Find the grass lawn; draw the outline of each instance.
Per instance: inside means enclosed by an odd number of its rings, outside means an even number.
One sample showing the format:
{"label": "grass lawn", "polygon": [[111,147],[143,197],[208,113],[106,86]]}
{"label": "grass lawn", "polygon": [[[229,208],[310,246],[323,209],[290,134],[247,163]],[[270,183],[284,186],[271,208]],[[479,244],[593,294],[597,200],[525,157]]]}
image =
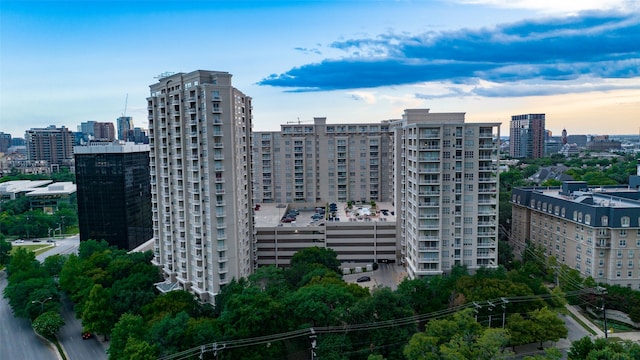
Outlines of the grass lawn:
{"label": "grass lawn", "polygon": [[46,251],[50,248],[54,246],[54,245],[50,243],[45,243],[47,244],[31,244],[21,245],[13,244],[12,253],[16,250],[15,249],[19,247],[26,248],[34,252],[36,256]]}

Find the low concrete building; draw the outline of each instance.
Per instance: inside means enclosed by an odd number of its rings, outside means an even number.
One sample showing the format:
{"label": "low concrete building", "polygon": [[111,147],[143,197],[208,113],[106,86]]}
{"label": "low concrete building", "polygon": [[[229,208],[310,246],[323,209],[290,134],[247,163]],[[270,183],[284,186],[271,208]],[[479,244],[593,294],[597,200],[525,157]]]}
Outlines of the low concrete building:
{"label": "low concrete building", "polygon": [[[361,266],[374,263],[385,263],[398,261],[399,252],[397,247],[395,211],[389,203],[378,203],[374,209],[369,205],[354,205],[350,210],[345,203],[337,203],[335,212],[330,212],[326,204],[297,204],[293,205],[262,204],[254,213],[255,229],[256,266],[274,265],[279,266],[289,266],[291,257],[298,251],[315,246],[334,249],[343,267]],[[299,212],[294,221],[282,220],[291,212]],[[313,219],[314,214],[322,214],[322,218]]]}
{"label": "low concrete building", "polygon": [[39,209],[48,214],[52,214],[58,211],[60,203],[71,204],[71,196],[76,193],[77,189],[76,185],[71,182],[57,182],[49,184],[47,187],[42,187],[34,189],[26,194],[29,199],[31,209],[34,210]]}

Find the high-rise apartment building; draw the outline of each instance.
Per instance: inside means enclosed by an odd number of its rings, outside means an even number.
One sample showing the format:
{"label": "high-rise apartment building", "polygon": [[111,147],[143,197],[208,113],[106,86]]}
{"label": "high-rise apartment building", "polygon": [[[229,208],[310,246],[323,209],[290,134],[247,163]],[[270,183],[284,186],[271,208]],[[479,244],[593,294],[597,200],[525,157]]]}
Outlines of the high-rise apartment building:
{"label": "high-rise apartment building", "polygon": [[105,240],[110,244],[126,250],[131,250],[151,239],[153,235],[151,219],[151,191],[149,171],[149,145],[104,143],[87,146],[74,146],[78,202],[80,240]]}
{"label": "high-rise apartment building", "polygon": [[123,115],[123,116],[117,118],[116,122],[117,130],[117,136],[118,140],[120,140],[127,141],[128,135],[129,130],[133,130],[134,129],[132,117]]}
{"label": "high-rise apartment building", "polygon": [[92,140],[109,141],[115,140],[115,129],[113,123],[109,122],[100,122],[89,120],[90,121],[82,122],[78,127],[78,131],[83,135],[79,136],[80,143],[86,143]]}
{"label": "high-rise apartment building", "polygon": [[393,138],[387,122],[376,123],[326,124],[326,117],[316,117],[312,123],[298,122],[281,125],[281,132],[254,132],[253,139],[254,198],[260,203],[303,203],[326,202],[346,202],[350,200],[362,202],[379,201],[391,201],[393,195],[392,178],[392,162],[393,158],[392,143]]}
{"label": "high-rise apartment building", "polygon": [[232,86],[232,75],[226,72],[197,70],[189,73],[163,74],[155,84],[150,85],[148,107],[151,171],[152,214],[155,243],[154,263],[161,267],[167,281],[158,288],[163,291],[178,288],[190,291],[198,296],[200,300],[212,303],[221,286],[232,280],[250,275],[254,268],[251,172],[251,139],[252,113],[251,98]]}
{"label": "high-rise apartment building", "polygon": [[533,159],[545,157],[545,141],[546,137],[545,124],[545,114],[525,114],[511,116],[509,140],[509,155],[513,158],[524,158]]}
{"label": "high-rise apartment building", "polygon": [[96,140],[111,141],[115,140],[116,136],[115,135],[115,129],[113,123],[109,122],[96,122],[95,125],[94,135]]}
{"label": "high-rise apartment building", "polygon": [[11,134],[0,132],[0,152],[2,153],[6,153],[9,148],[10,147],[12,142],[12,138]]}
{"label": "high-rise apartment building", "polygon": [[554,256],[558,262],[576,270],[584,277],[592,277],[594,281],[640,289],[640,203],[639,199],[640,177],[640,166],[638,166],[638,175],[630,178],[630,186],[591,187],[585,182],[578,181],[564,182],[561,187],[545,188],[515,188],[512,192],[512,224],[510,241],[516,256],[522,256],[528,242],[544,250],[544,255],[548,257]]}
{"label": "high-rise apartment building", "polygon": [[63,163],[67,160],[73,159],[73,149],[74,137],[72,132],[64,126],[57,128],[53,125],[46,128],[33,128],[25,132],[25,138],[27,146],[27,155],[29,160],[34,161],[42,160],[47,161],[52,165],[58,165]]}
{"label": "high-rise apartment building", "polygon": [[424,276],[448,273],[454,265],[464,265],[471,270],[483,267],[496,267],[498,254],[498,193],[499,123],[464,123],[465,113],[430,113],[428,109],[406,109],[402,119],[392,123],[395,134],[395,203],[397,218],[398,246],[410,277],[415,278]]}

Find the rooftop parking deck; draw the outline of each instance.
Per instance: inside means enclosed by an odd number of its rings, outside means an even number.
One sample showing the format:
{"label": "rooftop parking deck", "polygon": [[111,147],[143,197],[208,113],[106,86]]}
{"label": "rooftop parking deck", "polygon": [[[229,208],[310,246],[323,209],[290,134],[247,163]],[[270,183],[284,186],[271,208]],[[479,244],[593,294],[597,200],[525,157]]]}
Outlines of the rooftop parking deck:
{"label": "rooftop parking deck", "polygon": [[[351,209],[347,209],[347,203],[336,203],[335,217],[331,212],[323,206],[324,212],[323,217],[318,219],[311,218],[316,214],[321,213],[321,210],[316,211],[316,207],[303,204],[260,204],[259,210],[254,210],[255,224],[256,227],[274,227],[278,226],[295,227],[323,226],[327,223],[372,222],[370,221],[383,222],[396,222],[395,210],[390,203],[377,203],[376,209],[372,209],[370,204],[361,204],[353,205]],[[297,210],[298,212],[295,221],[289,222],[281,222],[290,210]]]}

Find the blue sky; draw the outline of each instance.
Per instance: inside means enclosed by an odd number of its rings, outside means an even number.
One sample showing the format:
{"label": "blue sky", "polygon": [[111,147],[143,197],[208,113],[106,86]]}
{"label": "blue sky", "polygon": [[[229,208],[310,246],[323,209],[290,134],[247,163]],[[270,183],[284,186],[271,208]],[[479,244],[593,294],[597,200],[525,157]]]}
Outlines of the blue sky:
{"label": "blue sky", "polygon": [[27,128],[64,125],[74,130],[83,120],[113,121],[124,112],[128,93],[126,114],[134,117],[134,125],[146,128],[146,98],[156,75],[165,72],[187,72],[198,69],[232,72],[234,86],[253,98],[254,130],[278,130],[280,125],[290,121],[310,121],[314,117],[327,117],[329,122],[371,122],[399,118],[405,108],[429,108],[434,112],[466,112],[467,122],[502,121],[502,135],[506,135],[511,114],[547,113],[547,128],[558,134],[566,127],[570,134],[639,134],[640,125],[640,2],[635,0],[427,0],[205,1],[60,1],[0,0],[0,130],[22,138]]}

